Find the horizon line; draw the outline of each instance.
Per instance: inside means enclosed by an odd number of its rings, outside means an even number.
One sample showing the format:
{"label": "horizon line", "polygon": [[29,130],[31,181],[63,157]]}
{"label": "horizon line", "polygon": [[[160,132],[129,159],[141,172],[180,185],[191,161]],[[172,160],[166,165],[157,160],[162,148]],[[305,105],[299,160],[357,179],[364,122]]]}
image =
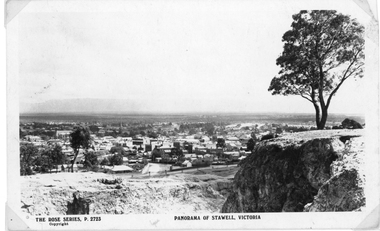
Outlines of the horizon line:
{"label": "horizon line", "polygon": [[[256,114],[298,114],[311,115],[315,115],[315,113],[307,112],[284,112],[280,111],[272,112],[268,111],[260,112],[222,112],[218,111],[210,112],[201,112],[203,111],[197,112],[135,112],[107,111],[105,112],[20,112],[18,116],[37,115],[55,115],[59,114],[76,115],[129,115],[184,115],[216,115],[220,114],[227,115],[233,115]],[[328,115],[350,115],[365,116],[365,113],[338,112],[332,112]]]}

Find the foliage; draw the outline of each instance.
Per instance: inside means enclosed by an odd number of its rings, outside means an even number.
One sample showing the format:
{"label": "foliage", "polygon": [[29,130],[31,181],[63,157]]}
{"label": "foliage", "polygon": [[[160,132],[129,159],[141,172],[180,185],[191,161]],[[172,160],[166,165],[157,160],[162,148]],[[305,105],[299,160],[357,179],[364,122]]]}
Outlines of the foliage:
{"label": "foliage", "polygon": [[20,148],[20,174],[23,175],[30,175],[32,174],[32,170],[31,168],[33,165],[38,154],[38,149],[33,145],[21,145]]}
{"label": "foliage", "polygon": [[143,169],[146,165],[146,163],[137,163],[133,165],[132,164],[132,168],[136,171],[139,171]]}
{"label": "foliage", "polygon": [[175,156],[179,157],[183,156],[183,152],[181,148],[172,148],[171,151],[171,156]]}
{"label": "foliage", "polygon": [[158,137],[158,134],[153,131],[149,131],[148,130],[147,135],[149,138],[154,138],[154,139]]}
{"label": "foliage", "polygon": [[206,167],[211,165],[212,161],[208,159],[196,159],[192,161],[192,166],[195,167]]}
{"label": "foliage", "polygon": [[276,133],[281,134],[283,131],[284,130],[280,127],[276,127]]}
{"label": "foliage", "polygon": [[193,135],[197,133],[197,131],[193,128],[191,128],[188,133],[189,135]]}
{"label": "foliage", "polygon": [[157,159],[155,158],[161,157],[161,153],[156,147],[151,153],[152,157],[152,161],[155,161]]}
{"label": "foliage", "polygon": [[105,165],[109,165],[110,163],[108,159],[109,158],[105,158],[101,160],[103,161],[100,162],[100,165],[105,166]]}
{"label": "foliage", "polygon": [[53,165],[51,161],[47,152],[46,151],[42,151],[38,156],[36,159],[35,164],[35,168],[33,169],[37,172],[44,173],[48,173],[53,167]]}
{"label": "foliage", "polygon": [[58,171],[58,165],[65,163],[65,156],[62,151],[62,147],[58,145],[54,145],[46,148],[40,151],[34,160],[35,170],[39,172],[45,173],[50,172],[51,169],[56,168]]}
{"label": "foliage", "polygon": [[50,148],[50,156],[53,164],[55,165],[59,165],[64,163],[65,161],[65,156],[62,151],[62,147],[58,145],[54,145],[54,146]]}
{"label": "foliage", "polygon": [[206,123],[205,126],[205,128],[204,128],[207,135],[212,136],[214,134],[215,128],[213,124],[211,123]]}
{"label": "foliage", "polygon": [[349,78],[359,78],[363,77],[364,65],[364,27],[355,20],[346,15],[340,14],[335,11],[320,10],[306,11],[303,10],[293,16],[292,30],[286,31],[281,40],[284,42],[283,52],[275,63],[282,68],[277,77],[273,78],[268,89],[274,95],[278,94],[283,95],[298,95],[312,103],[316,112],[316,122],[318,129],[323,129],[325,125],[331,100],[345,81]]}
{"label": "foliage", "polygon": [[84,164],[85,167],[89,167],[92,168],[93,166],[97,166],[99,162],[98,163],[98,159],[95,153],[93,152],[85,152],[84,157],[85,157]]}
{"label": "foliage", "polygon": [[74,151],[74,160],[71,166],[71,170],[73,171],[74,162],[78,155],[80,147],[86,150],[89,148],[90,142],[90,133],[88,128],[84,126],[78,125],[74,127],[72,132],[70,134],[70,144]]}
{"label": "foliage", "polygon": [[172,155],[167,154],[163,152],[162,151],[161,158],[162,158],[161,161],[163,163],[167,163],[173,161],[172,157],[170,156]]}
{"label": "foliage", "polygon": [[108,157],[109,165],[122,165],[123,163],[123,156],[119,154],[116,154],[112,155]]}
{"label": "foliage", "polygon": [[117,153],[123,156],[127,155],[126,154],[126,153],[123,147],[117,146],[115,146],[110,149],[110,153],[114,154]]}
{"label": "foliage", "polygon": [[92,133],[96,133],[100,131],[98,130],[100,130],[98,126],[94,125],[91,125],[90,124],[89,129]]}
{"label": "foliage", "polygon": [[219,147],[224,148],[226,146],[225,141],[226,140],[222,138],[218,138],[217,141],[216,147]]}
{"label": "foliage", "polygon": [[251,137],[248,141],[247,146],[247,150],[251,151],[252,152],[254,148],[256,143],[254,139],[252,138]]}

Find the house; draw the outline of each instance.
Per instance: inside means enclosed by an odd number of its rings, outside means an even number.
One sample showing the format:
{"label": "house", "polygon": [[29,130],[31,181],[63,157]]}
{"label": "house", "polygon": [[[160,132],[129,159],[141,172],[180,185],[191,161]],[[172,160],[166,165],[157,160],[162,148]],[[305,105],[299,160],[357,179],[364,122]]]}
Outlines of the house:
{"label": "house", "polygon": [[169,154],[171,154],[171,151],[173,147],[166,146],[162,146],[157,149],[162,153]]}
{"label": "house", "polygon": [[26,135],[25,138],[25,140],[32,142],[36,142],[42,140],[40,136],[38,136]]}
{"label": "house", "polygon": [[64,143],[64,141],[60,139],[51,139],[47,141],[48,145],[57,145],[62,146]]}
{"label": "house", "polygon": [[192,167],[192,163],[188,160],[184,161],[181,165],[183,167]]}
{"label": "house", "polygon": [[70,138],[70,135],[72,131],[68,130],[62,130],[60,131],[56,131],[56,138],[60,139],[67,140]]}

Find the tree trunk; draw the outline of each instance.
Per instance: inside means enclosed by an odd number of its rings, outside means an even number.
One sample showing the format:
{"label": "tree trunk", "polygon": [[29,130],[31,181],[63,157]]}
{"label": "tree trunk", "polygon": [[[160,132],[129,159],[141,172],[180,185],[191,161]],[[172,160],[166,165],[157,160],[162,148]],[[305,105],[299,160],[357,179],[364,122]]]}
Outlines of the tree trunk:
{"label": "tree trunk", "polygon": [[318,130],[321,130],[325,128],[326,123],[328,115],[328,109],[326,108],[322,108],[322,115],[318,128]]}
{"label": "tree trunk", "polygon": [[323,130],[327,121],[328,113],[328,107],[325,106],[324,108],[322,105],[321,109],[317,103],[313,103],[316,113],[316,121],[317,129],[319,130]]}
{"label": "tree trunk", "polygon": [[313,103],[315,109],[316,115],[316,125],[318,129],[322,129],[320,127],[320,120],[321,122],[320,115],[320,109],[318,104],[317,103]]}
{"label": "tree trunk", "polygon": [[71,165],[71,172],[75,172],[73,170],[73,167],[75,163],[75,161],[79,152],[79,149],[77,152],[76,150],[73,161]]}

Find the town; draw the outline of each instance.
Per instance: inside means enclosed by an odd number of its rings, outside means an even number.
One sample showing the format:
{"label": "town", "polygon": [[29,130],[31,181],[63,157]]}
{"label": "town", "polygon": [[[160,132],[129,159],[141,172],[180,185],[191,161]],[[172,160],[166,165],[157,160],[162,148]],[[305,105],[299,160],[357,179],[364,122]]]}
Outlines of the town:
{"label": "town", "polygon": [[[258,141],[262,139],[289,132],[297,132],[317,129],[311,125],[295,125],[267,123],[236,123],[230,124],[226,122],[159,122],[151,123],[136,121],[129,123],[119,123],[85,122],[80,123],[82,127],[86,128],[89,134],[88,148],[79,147],[76,156],[70,140],[70,135],[78,124],[74,122],[56,122],[20,122],[20,129],[21,175],[28,175],[34,173],[45,173],[86,170],[97,171],[101,170],[114,173],[138,172],[147,173],[163,171],[173,171],[184,168],[205,167],[212,165],[226,165],[237,164],[249,155]],[[160,163],[160,164],[145,171],[142,169],[149,163]]]}

